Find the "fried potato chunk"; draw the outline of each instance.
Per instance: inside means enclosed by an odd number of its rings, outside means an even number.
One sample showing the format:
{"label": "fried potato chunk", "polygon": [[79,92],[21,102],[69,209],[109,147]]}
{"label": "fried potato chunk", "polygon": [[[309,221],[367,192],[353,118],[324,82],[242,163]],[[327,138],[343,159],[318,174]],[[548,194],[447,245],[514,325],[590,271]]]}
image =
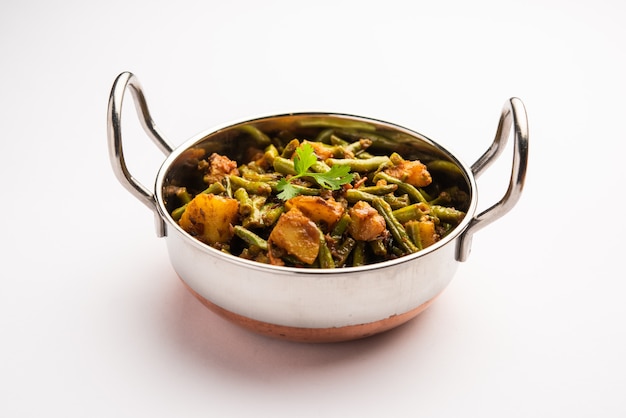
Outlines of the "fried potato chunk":
{"label": "fried potato chunk", "polygon": [[333,198],[325,199],[319,196],[309,196],[301,195],[289,199],[285,204],[285,208],[288,210],[296,208],[315,223],[324,222],[327,227],[332,228],[339,220],[343,216],[345,209],[341,203],[334,200]]}
{"label": "fried potato chunk", "polygon": [[230,241],[234,234],[232,225],[236,222],[238,216],[239,202],[235,199],[209,194],[199,194],[190,201],[178,224],[186,231],[207,244],[226,243]]}
{"label": "fried potato chunk", "polygon": [[387,174],[403,181],[416,187],[425,187],[431,184],[432,180],[431,175],[424,164],[417,160],[412,161],[404,160],[384,170]]}
{"label": "fried potato chunk", "polygon": [[433,221],[429,220],[419,221],[419,230],[420,238],[423,248],[425,248],[433,244],[439,240],[439,236],[436,232],[435,225]]}
{"label": "fried potato chunk", "polygon": [[289,254],[294,256],[305,264],[312,264],[318,256],[320,245],[320,237],[318,228],[313,221],[306,216],[298,208],[293,208],[282,215],[273,229],[269,237],[269,241],[271,245],[275,245],[283,249]]}
{"label": "fried potato chunk", "polygon": [[205,183],[210,184],[221,181],[225,177],[230,174],[239,175],[236,161],[231,161],[228,157],[213,153],[208,159],[209,164],[204,179]]}
{"label": "fried potato chunk", "polygon": [[377,210],[368,203],[364,201],[358,201],[353,207],[349,209],[349,215],[351,220],[348,226],[348,230],[351,236],[358,241],[371,241],[377,239],[386,229],[386,223],[383,217],[379,214]]}

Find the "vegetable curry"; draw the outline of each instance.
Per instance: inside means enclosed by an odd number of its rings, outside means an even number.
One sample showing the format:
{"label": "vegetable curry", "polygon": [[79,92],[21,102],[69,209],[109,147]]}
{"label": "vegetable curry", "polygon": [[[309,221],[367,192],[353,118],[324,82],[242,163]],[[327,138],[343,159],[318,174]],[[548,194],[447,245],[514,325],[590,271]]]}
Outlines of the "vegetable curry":
{"label": "vegetable curry", "polygon": [[165,186],[164,193],[171,216],[191,236],[216,249],[244,258],[273,265],[320,268],[338,268],[375,263],[417,252],[439,241],[461,222],[470,202],[464,177],[457,165],[439,156],[423,153],[416,155],[399,142],[366,126],[345,126],[332,120],[314,120],[308,127],[306,118],[301,125],[284,129],[264,130],[251,123],[236,127],[237,134],[242,138],[236,154],[227,150],[216,152],[199,146],[188,149],[179,158],[176,178]]}

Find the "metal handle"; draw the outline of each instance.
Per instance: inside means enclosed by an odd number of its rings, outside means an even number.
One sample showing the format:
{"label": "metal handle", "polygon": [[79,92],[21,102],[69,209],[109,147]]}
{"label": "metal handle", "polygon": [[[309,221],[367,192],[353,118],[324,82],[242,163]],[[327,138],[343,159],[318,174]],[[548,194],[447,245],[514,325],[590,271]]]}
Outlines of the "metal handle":
{"label": "metal handle", "polygon": [[165,155],[169,155],[174,149],[160,132],[152,119],[140,84],[135,75],[129,72],[123,72],[116,79],[112,88],[108,104],[107,121],[107,130],[109,155],[113,170],[120,183],[134,196],[154,212],[155,218],[157,235],[161,237],[165,235],[165,224],[158,211],[156,199],[153,193],[131,175],[126,165],[123,152],[121,126],[122,105],[125,93],[127,89],[131,91],[139,119],[144,130],[157,146]]}
{"label": "metal handle", "polygon": [[525,108],[521,100],[517,98],[511,98],[503,107],[499,123],[494,140],[489,149],[470,167],[476,179],[501,155],[507,143],[512,126],[515,140],[510,181],[507,191],[501,200],[472,219],[467,228],[461,236],[458,243],[456,257],[458,261],[466,261],[470,253],[473,234],[501,217],[511,210],[519,200],[524,186],[527,167],[528,153],[528,124]]}

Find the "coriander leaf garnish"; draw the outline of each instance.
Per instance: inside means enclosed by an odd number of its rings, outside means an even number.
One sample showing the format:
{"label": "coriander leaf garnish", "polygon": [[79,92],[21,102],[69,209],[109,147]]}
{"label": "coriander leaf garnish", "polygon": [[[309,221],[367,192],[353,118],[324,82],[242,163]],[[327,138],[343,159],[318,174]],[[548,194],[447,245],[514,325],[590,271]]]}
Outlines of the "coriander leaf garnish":
{"label": "coriander leaf garnish", "polygon": [[277,196],[281,199],[285,201],[291,199],[299,194],[298,190],[290,182],[283,178],[277,183],[277,189],[281,192]]}
{"label": "coriander leaf garnish", "polygon": [[351,167],[339,165],[332,166],[329,171],[321,173],[310,172],[309,169],[317,160],[313,147],[309,143],[304,143],[296,149],[296,154],[294,158],[294,168],[297,174],[288,179],[282,178],[277,185],[277,190],[281,192],[277,196],[283,200],[287,200],[298,195],[301,192],[291,182],[295,179],[306,176],[312,178],[320,186],[326,189],[337,190],[343,185],[349,183],[353,180],[354,175],[349,173]]}

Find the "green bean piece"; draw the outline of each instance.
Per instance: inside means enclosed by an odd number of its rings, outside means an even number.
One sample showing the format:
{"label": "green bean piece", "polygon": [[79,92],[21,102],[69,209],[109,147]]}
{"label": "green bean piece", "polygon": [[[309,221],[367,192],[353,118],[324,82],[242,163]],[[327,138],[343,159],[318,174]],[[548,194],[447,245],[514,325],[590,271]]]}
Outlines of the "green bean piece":
{"label": "green bean piece", "polygon": [[344,267],[346,263],[349,256],[354,248],[356,244],[356,240],[350,237],[346,237],[346,238],[340,245],[336,247],[332,253],[335,260],[335,265],[339,267]]}
{"label": "green bean piece", "polygon": [[348,226],[351,220],[350,216],[346,213],[339,219],[339,220],[334,227],[331,233],[331,237],[335,239],[337,239],[341,238],[347,229]]}
{"label": "green bean piece", "polygon": [[239,211],[240,215],[246,216],[250,214],[254,209],[254,204],[250,198],[248,193],[245,188],[240,188],[235,191],[234,195],[235,199],[239,202]]}
{"label": "green bean piece", "polygon": [[375,239],[377,240],[369,241],[368,243],[372,251],[376,256],[384,257],[388,254],[387,249],[382,239]]}
{"label": "green bean piece", "polygon": [[[380,197],[375,194],[364,192],[360,189],[347,189],[344,193],[346,200],[350,203],[355,203],[361,200],[365,201],[371,204],[375,198]],[[405,195],[401,196],[396,196],[392,194],[386,194],[388,195],[379,196],[394,210],[399,209],[405,207],[410,203],[408,199]]]}
{"label": "green bean piece", "polygon": [[182,206],[173,210],[171,214],[171,215],[174,220],[174,221],[178,222],[182,216],[182,215],[186,209],[187,205],[188,204],[186,204]]}
{"label": "green bean piece", "polygon": [[437,205],[431,205],[431,214],[439,219],[443,222],[449,223],[457,225],[462,221],[465,216],[465,212],[459,211],[454,208]]}
{"label": "green bean piece", "polygon": [[404,224],[409,221],[414,220],[419,220],[424,216],[429,214],[430,210],[429,205],[422,203],[417,203],[410,205],[393,211],[393,214],[400,223]]}
{"label": "green bean piece", "polygon": [[265,227],[265,224],[261,210],[265,203],[267,199],[265,196],[259,195],[252,195],[251,198],[253,205],[254,209],[253,213],[243,220],[242,225],[248,228],[260,228]]}
{"label": "green bean piece", "polygon": [[429,200],[427,196],[424,197],[428,199],[429,206],[430,205],[448,205],[452,204],[452,197],[449,192],[448,192],[444,190],[440,192],[436,198],[432,199],[431,197]]}
{"label": "green bean piece", "polygon": [[368,172],[372,172],[378,170],[382,166],[389,163],[389,157],[385,156],[376,156],[365,159],[358,159],[348,158],[344,159],[330,158],[325,160],[326,164],[330,166],[337,165],[346,165],[350,167],[351,171],[364,173]]}
{"label": "green bean piece", "polygon": [[389,157],[393,165],[399,165],[406,161],[401,155],[396,152],[392,152]]}
{"label": "green bean piece", "polygon": [[337,131],[337,134],[352,141],[354,140],[367,139],[371,141],[373,146],[384,149],[392,150],[396,150],[398,148],[399,144],[391,139],[379,133],[369,132],[365,132],[361,130],[341,129]]}
{"label": "green bean piece", "polygon": [[352,265],[356,267],[357,266],[361,266],[367,263],[366,251],[366,247],[367,243],[364,241],[357,241],[354,248],[352,258]]}
{"label": "green bean piece", "polygon": [[230,176],[225,176],[223,180],[224,183],[225,193],[227,197],[232,198],[233,196],[233,186],[231,181]]}
{"label": "green bean piece", "polygon": [[440,230],[440,235],[441,237],[445,237],[447,235],[453,230],[456,225],[444,222],[442,222],[439,224]]}
{"label": "green bean piece", "polygon": [[265,173],[258,173],[253,170],[243,169],[241,168],[239,169],[241,177],[247,180],[267,183],[271,182],[275,182],[279,180],[280,176],[279,174],[271,172]]}
{"label": "green bean piece", "polygon": [[372,145],[372,141],[368,139],[364,138],[365,139],[360,139],[351,143],[350,143],[344,147],[347,153],[351,153],[354,155],[356,155],[363,152],[364,151]]}
{"label": "green bean piece", "polygon": [[342,146],[344,147],[349,145],[351,143],[350,142],[345,140],[334,134],[334,130],[330,129],[331,133],[329,137],[330,144]]}
{"label": "green bean piece", "polygon": [[280,156],[276,156],[273,161],[273,167],[275,171],[284,175],[296,175],[297,173],[295,169],[293,161],[287,158]]}
{"label": "green bean piece", "polygon": [[417,188],[417,189],[422,196],[426,201],[430,203],[433,199],[431,195],[422,188]]}
{"label": "green bean piece", "polygon": [[300,141],[297,139],[292,139],[284,148],[280,156],[287,159],[291,159],[294,154],[296,150],[300,145]]}
{"label": "green bean piece", "polygon": [[389,183],[398,185],[398,189],[408,194],[410,198],[413,202],[418,202],[427,203],[427,201],[417,188],[399,179],[389,175],[383,171],[376,173],[373,179],[374,183],[380,180],[383,180]]}
{"label": "green bean piece", "polygon": [[406,233],[404,228],[393,215],[392,210],[388,203],[379,197],[376,197],[372,203],[374,207],[381,215],[384,218],[388,228],[396,242],[405,253],[413,253],[419,250],[410,239]]}
{"label": "green bean piece", "polygon": [[239,202],[239,212],[242,217],[241,222],[243,227],[248,228],[264,227],[262,215],[260,208],[265,202],[266,198],[264,196],[254,195],[251,198],[245,188],[240,188],[235,191],[234,196]]}
{"label": "green bean piece", "polygon": [[255,126],[251,125],[243,125],[238,127],[239,130],[248,134],[252,137],[259,146],[266,146],[270,144],[271,140],[265,133],[260,130]]}
{"label": "green bean piece", "polygon": [[186,204],[190,202],[192,198],[185,187],[181,187],[176,190],[176,196],[180,199],[183,204]]}
{"label": "green bean piece", "polygon": [[345,192],[345,196],[346,200],[350,203],[355,203],[361,200],[365,201],[371,204],[377,196],[373,194],[361,191],[360,189],[347,189]]}
{"label": "green bean piece", "polygon": [[265,227],[269,227],[276,223],[278,219],[284,211],[284,205],[275,203],[266,203],[260,208],[260,212],[263,226]]}
{"label": "green bean piece", "polygon": [[408,235],[411,240],[419,250],[423,249],[423,245],[421,239],[420,231],[419,226],[419,222],[416,220],[409,220],[405,225],[405,229]]}
{"label": "green bean piece", "polygon": [[428,170],[434,172],[439,172],[448,174],[455,177],[461,177],[465,176],[459,166],[449,161],[443,160],[435,160],[426,164]]}
{"label": "green bean piece", "polygon": [[320,245],[318,256],[318,260],[320,268],[335,268],[335,263],[330,250],[327,243],[323,232],[318,228],[319,235]]}
{"label": "green bean piece", "polygon": [[461,206],[463,207],[468,204],[469,196],[466,192],[462,190],[457,186],[453,186],[441,191],[438,196],[434,199],[429,199],[429,205],[455,206]]}
{"label": "green bean piece", "polygon": [[325,162],[321,161],[316,161],[310,168],[311,171],[317,173],[323,173],[327,172],[331,169],[330,168]]}
{"label": "green bean piece", "polygon": [[266,251],[268,249],[268,245],[266,240],[244,227],[240,225],[234,225],[234,233],[249,245],[258,247],[262,250]]}
{"label": "green bean piece", "polygon": [[300,127],[315,128],[330,128],[353,129],[372,132],[376,130],[375,126],[369,123],[361,121],[330,118],[322,117],[309,117],[311,118],[302,119],[297,122]]}
{"label": "green bean piece", "polygon": [[367,186],[359,187],[357,190],[367,193],[380,196],[389,194],[395,192],[398,188],[398,184],[388,184],[384,185]]}
{"label": "green bean piece", "polygon": [[264,154],[264,158],[266,162],[272,165],[275,157],[279,156],[279,154],[278,150],[274,144],[271,144],[266,147]]}
{"label": "green bean piece", "polygon": [[404,207],[408,206],[410,204],[410,200],[408,196],[409,195],[404,194],[400,196],[398,196],[391,194],[386,195],[382,196],[385,201],[390,204],[391,208],[395,210]]}
{"label": "green bean piece", "polygon": [[272,191],[271,186],[266,182],[258,181],[254,181],[248,180],[239,176],[234,175],[230,175],[226,177],[229,179],[232,186],[235,190],[240,188],[244,188],[247,192],[251,194],[264,195],[270,195]]}
{"label": "green bean piece", "polygon": [[328,128],[320,131],[317,135],[315,139],[316,143],[317,142],[328,144],[332,144],[332,140],[334,129],[332,128]]}
{"label": "green bean piece", "polygon": [[359,151],[359,152],[355,154],[355,158],[358,159],[368,159],[373,157],[375,156],[371,154],[366,151]]}
{"label": "green bean piece", "polygon": [[397,246],[393,245],[390,252],[397,257],[400,257],[406,255],[406,252]]}
{"label": "green bean piece", "polygon": [[[216,182],[211,184],[208,188],[201,192],[201,194],[217,194],[224,193],[226,190],[223,184],[219,182]],[[171,215],[175,221],[179,221],[186,208],[189,203],[185,203],[184,205],[172,211]]]}

